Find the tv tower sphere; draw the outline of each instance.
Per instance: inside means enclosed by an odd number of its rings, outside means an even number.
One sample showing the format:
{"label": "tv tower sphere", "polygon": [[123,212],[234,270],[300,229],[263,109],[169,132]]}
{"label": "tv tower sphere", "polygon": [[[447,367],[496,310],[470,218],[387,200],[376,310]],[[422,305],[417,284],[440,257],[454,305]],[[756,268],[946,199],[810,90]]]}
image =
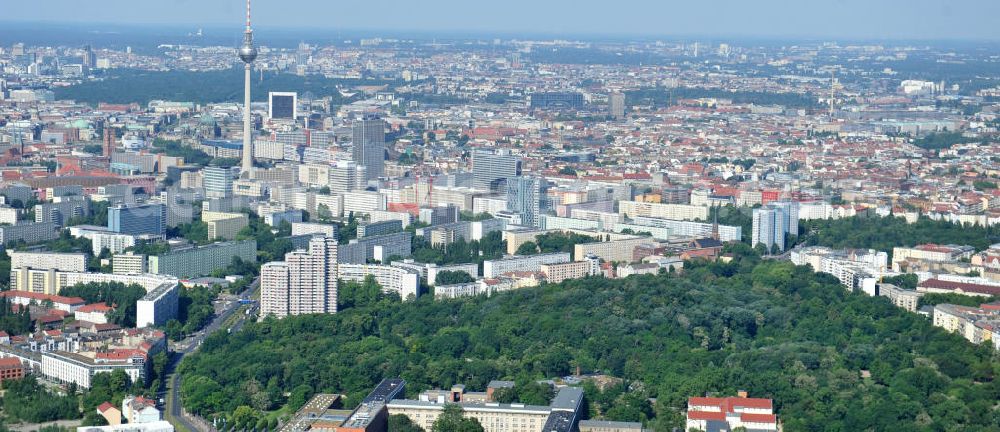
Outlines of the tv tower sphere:
{"label": "tv tower sphere", "polygon": [[238,51],[239,58],[245,63],[252,63],[256,58],[258,54],[256,47],[253,44],[252,37],[252,33],[246,33],[244,39],[244,43]]}

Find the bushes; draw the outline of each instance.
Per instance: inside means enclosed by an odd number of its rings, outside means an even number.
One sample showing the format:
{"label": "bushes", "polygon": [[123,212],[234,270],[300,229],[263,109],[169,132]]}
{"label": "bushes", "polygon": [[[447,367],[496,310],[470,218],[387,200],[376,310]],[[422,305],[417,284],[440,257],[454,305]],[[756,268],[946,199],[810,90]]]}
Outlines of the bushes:
{"label": "bushes", "polygon": [[4,381],[3,385],[5,390],[3,401],[4,414],[10,419],[18,420],[30,423],[37,423],[67,419],[76,419],[80,417],[77,398],[73,396],[66,396],[58,395],[48,391],[37,382],[34,376],[29,375],[22,379]]}

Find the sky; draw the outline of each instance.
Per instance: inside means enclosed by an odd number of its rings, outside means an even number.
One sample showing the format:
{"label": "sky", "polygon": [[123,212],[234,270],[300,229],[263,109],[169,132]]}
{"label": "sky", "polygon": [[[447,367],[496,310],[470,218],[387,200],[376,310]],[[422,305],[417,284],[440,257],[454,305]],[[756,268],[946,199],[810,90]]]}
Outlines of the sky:
{"label": "sky", "polygon": [[[917,40],[1000,40],[1000,0],[648,0],[351,0],[254,0],[254,25],[275,28],[307,27],[340,31],[375,30],[451,34],[537,35],[542,34],[563,35],[678,36],[713,37]],[[244,2],[240,0],[40,0],[22,1],[6,0],[0,3],[0,21],[79,23],[151,24],[238,27],[243,21]]]}

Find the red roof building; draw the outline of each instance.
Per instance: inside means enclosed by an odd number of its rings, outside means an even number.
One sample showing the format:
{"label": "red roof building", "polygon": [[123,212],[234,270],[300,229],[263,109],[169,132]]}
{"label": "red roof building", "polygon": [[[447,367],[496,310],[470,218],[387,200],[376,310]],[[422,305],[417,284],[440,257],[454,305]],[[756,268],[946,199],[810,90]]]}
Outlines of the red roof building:
{"label": "red roof building", "polygon": [[989,296],[1000,296],[1000,286],[987,285],[968,283],[948,281],[933,278],[917,284],[917,292],[936,293],[952,293],[968,295]]}
{"label": "red roof building", "polygon": [[5,358],[0,358],[0,384],[7,380],[14,379],[22,379],[25,375],[25,368],[19,359],[15,357],[9,357]]}
{"label": "red roof building", "polygon": [[742,427],[748,430],[759,431],[778,431],[780,428],[777,417],[773,412],[773,403],[771,399],[755,398],[746,397],[746,392],[740,392],[740,396],[723,398],[709,397],[690,397],[688,402],[687,421],[685,430],[727,431]]}

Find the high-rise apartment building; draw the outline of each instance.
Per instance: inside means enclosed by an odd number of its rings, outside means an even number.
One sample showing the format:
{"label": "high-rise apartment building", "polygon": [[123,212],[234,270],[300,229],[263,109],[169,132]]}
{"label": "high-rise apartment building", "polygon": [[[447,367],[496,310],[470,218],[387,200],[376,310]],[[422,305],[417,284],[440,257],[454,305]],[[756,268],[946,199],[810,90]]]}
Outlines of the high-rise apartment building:
{"label": "high-rise apartment building", "polygon": [[759,244],[763,244],[769,252],[776,246],[778,250],[784,250],[785,244],[785,216],[784,212],[781,208],[769,207],[753,209],[752,236],[751,244],[756,247]]}
{"label": "high-rise apartment building", "polygon": [[497,153],[481,151],[473,151],[472,156],[473,187],[477,189],[486,190],[498,190],[506,179],[520,176],[522,171],[521,161],[518,157],[511,155],[509,151],[505,150],[501,150]]}
{"label": "high-rise apartment building", "polygon": [[527,226],[539,227],[541,222],[541,214],[544,207],[545,193],[545,180],[537,177],[514,177],[507,179],[507,210],[513,213],[520,215],[522,223]]}
{"label": "high-rise apartment building", "polygon": [[310,240],[307,250],[298,250],[285,254],[285,261],[266,263],[261,270],[261,311],[263,315],[273,315],[279,318],[294,315],[337,312],[338,267],[337,256],[337,240],[330,237],[317,237]]}
{"label": "high-rise apartment building", "polygon": [[113,232],[132,235],[145,234],[165,235],[167,224],[167,207],[162,204],[147,204],[138,206],[118,206],[108,208],[108,229]]}
{"label": "high-rise apartment building", "polygon": [[234,177],[232,169],[224,167],[209,166],[203,169],[203,186],[205,190],[205,194],[207,198],[228,198],[233,196],[233,183]]}
{"label": "high-rise apartment building", "polygon": [[799,203],[795,201],[773,201],[768,204],[769,207],[782,209],[783,215],[783,221],[786,234],[791,235],[798,235],[799,229]]}
{"label": "high-rise apartment building", "polygon": [[621,93],[613,93],[609,95],[609,115],[616,119],[623,119],[625,116],[625,95]]}
{"label": "high-rise apartment building", "polygon": [[382,177],[384,172],[385,142],[384,120],[374,114],[367,114],[353,122],[353,136],[352,159],[359,165],[366,168],[366,181]]}
{"label": "high-rise apartment building", "polygon": [[335,166],[329,168],[329,179],[328,183],[331,193],[340,194],[355,190],[361,190],[365,189],[367,178],[367,168],[352,161],[338,161]]}

